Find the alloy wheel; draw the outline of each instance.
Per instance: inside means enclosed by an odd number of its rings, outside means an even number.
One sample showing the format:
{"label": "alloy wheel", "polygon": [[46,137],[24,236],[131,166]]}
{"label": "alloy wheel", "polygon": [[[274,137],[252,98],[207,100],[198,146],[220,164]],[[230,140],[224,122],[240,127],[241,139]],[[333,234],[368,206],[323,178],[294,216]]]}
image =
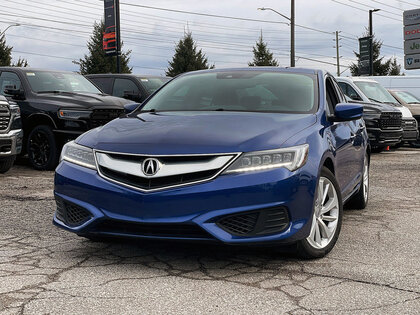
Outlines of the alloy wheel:
{"label": "alloy wheel", "polygon": [[320,177],[318,185],[317,195],[315,203],[315,207],[313,217],[310,234],[307,239],[308,243],[313,247],[317,249],[323,249],[329,244],[334,237],[336,233],[339,215],[339,202],[337,193],[333,184],[327,177]]}
{"label": "alloy wheel", "polygon": [[51,151],[50,145],[47,134],[41,130],[39,130],[32,134],[29,140],[29,147],[31,156],[33,161],[37,166],[42,167],[47,164],[50,156],[50,149]]}

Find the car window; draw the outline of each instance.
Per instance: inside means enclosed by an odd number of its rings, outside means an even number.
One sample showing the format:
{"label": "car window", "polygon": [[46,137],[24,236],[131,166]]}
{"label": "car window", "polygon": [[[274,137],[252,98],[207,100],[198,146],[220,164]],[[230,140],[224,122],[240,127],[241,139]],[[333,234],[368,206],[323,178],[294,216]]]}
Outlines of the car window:
{"label": "car window", "polygon": [[111,90],[112,78],[93,77],[94,78],[88,78],[103,92],[109,94],[111,94]]}
{"label": "car window", "polygon": [[5,71],[0,74],[0,94],[4,95],[8,95],[4,93],[6,86],[14,86],[16,89],[20,89],[21,86],[21,82],[19,78],[16,73],[10,72]]}
{"label": "car window", "polygon": [[331,79],[327,77],[326,82],[326,98],[329,111],[332,115],[334,112],[335,106],[339,103],[339,99],[335,91],[333,83]]}
{"label": "car window", "polygon": [[362,99],[356,91],[352,86],[344,82],[338,82],[339,85],[344,94],[350,98],[350,99],[355,100],[362,101]]}
{"label": "car window", "polygon": [[25,73],[27,79],[33,91],[37,93],[49,92],[53,92],[92,93],[97,94],[101,93],[88,79],[81,75],[77,73],[66,72],[48,71],[35,71],[27,70],[23,73]]}
{"label": "car window", "polygon": [[398,103],[392,95],[383,87],[378,83],[376,82],[359,81],[355,81],[354,83],[370,100],[374,102],[391,103]]}
{"label": "car window", "polygon": [[221,71],[182,76],[171,81],[154,95],[141,110],[153,110],[168,111],[175,110],[179,111],[212,110],[241,111],[270,112],[305,113],[316,112],[318,103],[317,84],[317,79],[315,75],[280,72],[248,71],[225,72]]}
{"label": "car window", "polygon": [[135,94],[139,93],[139,90],[135,83],[131,80],[130,79],[126,79],[116,78],[114,83],[112,95],[118,97],[124,97],[124,92],[129,92]]}
{"label": "car window", "polygon": [[137,77],[137,78],[140,82],[140,83],[144,88],[147,92],[148,94],[152,94],[153,93],[165,83],[171,79],[167,77],[158,78],[142,77]]}
{"label": "car window", "polygon": [[402,91],[395,91],[394,93],[406,103],[409,104],[415,104],[420,103],[420,100],[412,94],[408,92]]}

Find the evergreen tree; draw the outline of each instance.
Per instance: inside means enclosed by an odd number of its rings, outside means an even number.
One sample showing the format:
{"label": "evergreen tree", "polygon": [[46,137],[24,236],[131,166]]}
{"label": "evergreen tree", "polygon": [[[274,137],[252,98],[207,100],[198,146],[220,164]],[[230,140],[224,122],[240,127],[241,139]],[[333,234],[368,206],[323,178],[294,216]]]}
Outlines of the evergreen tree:
{"label": "evergreen tree", "polygon": [[258,43],[257,41],[255,46],[253,47],[253,51],[254,57],[253,61],[248,63],[249,66],[279,66],[277,60],[273,58],[273,53],[271,53],[267,47],[267,44],[263,41],[263,37],[261,33]]}
{"label": "evergreen tree", "polygon": [[190,71],[207,69],[214,68],[215,65],[209,66],[207,58],[200,48],[197,52],[197,47],[192,37],[192,35],[190,32],[185,34],[183,38],[179,41],[175,48],[175,53],[171,61],[168,62],[169,66],[166,71],[166,75],[173,77],[179,74]]}
{"label": "evergreen tree", "polygon": [[18,67],[28,67],[28,63],[27,60],[20,57],[19,58],[17,62],[13,64],[13,66]]}
{"label": "evergreen tree", "polygon": [[[80,73],[83,74],[106,73],[116,73],[117,68],[116,63],[116,56],[111,57],[106,55],[103,49],[103,43],[102,39],[105,28],[103,21],[99,23],[95,22],[94,26],[93,33],[87,45],[89,51],[88,55],[84,55],[84,59],[79,59],[80,67]],[[132,69],[128,65],[130,58],[131,50],[125,51],[127,52],[122,52],[120,57],[121,73],[131,73]]]}
{"label": "evergreen tree", "polygon": [[[382,46],[382,41],[377,40],[374,36],[372,41],[373,53],[373,76],[401,75],[401,65],[398,64],[395,57],[384,61],[384,56],[380,57],[380,50]],[[354,52],[359,62],[350,64],[350,71],[353,76],[360,76],[359,65],[360,53]]]}
{"label": "evergreen tree", "polygon": [[11,58],[12,47],[7,45],[5,39],[5,34],[3,34],[0,38],[0,66],[9,66],[11,65],[12,57]]}

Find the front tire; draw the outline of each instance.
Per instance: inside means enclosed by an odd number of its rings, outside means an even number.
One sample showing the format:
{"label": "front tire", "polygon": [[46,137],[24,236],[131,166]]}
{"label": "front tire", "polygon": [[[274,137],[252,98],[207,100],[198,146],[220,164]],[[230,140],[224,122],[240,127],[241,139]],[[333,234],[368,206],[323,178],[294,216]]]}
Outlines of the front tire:
{"label": "front tire", "polygon": [[54,170],[58,163],[58,157],[59,152],[54,134],[52,130],[49,126],[45,125],[39,125],[34,128],[29,134],[27,142],[27,150],[30,163],[34,169],[39,170]]}
{"label": "front tire", "polygon": [[14,156],[12,157],[11,157],[0,159],[0,173],[2,174],[7,172],[12,167],[15,160],[15,156]]}
{"label": "front tire", "polygon": [[329,169],[323,167],[317,184],[316,199],[314,205],[310,234],[307,238],[298,242],[297,247],[297,252],[301,257],[310,259],[323,257],[331,251],[337,241],[341,228],[343,208],[341,192],[340,191],[339,186],[334,176]]}

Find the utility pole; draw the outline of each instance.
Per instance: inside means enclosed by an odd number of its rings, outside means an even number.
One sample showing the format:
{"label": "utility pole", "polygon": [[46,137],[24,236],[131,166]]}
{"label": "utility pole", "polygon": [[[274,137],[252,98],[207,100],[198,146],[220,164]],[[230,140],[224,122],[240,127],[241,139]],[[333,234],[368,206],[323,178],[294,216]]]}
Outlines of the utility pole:
{"label": "utility pole", "polygon": [[372,9],[374,10],[369,10],[369,35],[371,39],[370,46],[370,61],[369,59],[370,65],[369,64],[370,71],[370,76],[373,76],[373,24],[372,17],[374,12],[380,11],[380,9]]}
{"label": "utility pole", "polygon": [[116,64],[117,72],[118,73],[122,72],[121,71],[120,59],[121,51],[120,29],[120,15],[119,0],[115,0],[115,4],[116,24],[116,54],[117,52],[116,58],[117,66]]}
{"label": "utility pole", "polygon": [[295,67],[295,0],[291,0],[291,15],[290,19],[291,25],[291,46],[290,65],[291,67]]}
{"label": "utility pole", "polygon": [[335,47],[336,49],[337,67],[337,76],[340,76],[340,62],[339,47],[342,47],[339,44],[339,33],[342,31],[337,31],[335,32],[336,38],[335,37],[336,45]]}

